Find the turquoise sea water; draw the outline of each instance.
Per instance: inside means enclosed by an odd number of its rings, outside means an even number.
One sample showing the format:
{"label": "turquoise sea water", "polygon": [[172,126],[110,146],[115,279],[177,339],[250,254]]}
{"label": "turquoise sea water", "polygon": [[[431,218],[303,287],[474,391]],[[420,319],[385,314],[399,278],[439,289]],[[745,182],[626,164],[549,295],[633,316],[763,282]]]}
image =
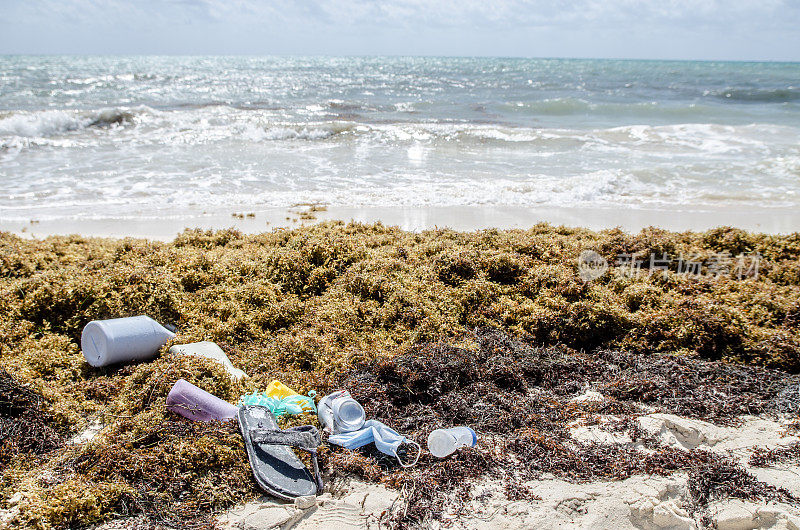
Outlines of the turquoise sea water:
{"label": "turquoise sea water", "polygon": [[464,205],[690,209],[800,206],[800,63],[757,63],[457,58],[171,57],[46,57],[0,56],[0,220],[112,217],[160,217],[183,210],[219,206],[246,209],[314,201],[336,206],[441,206]]}

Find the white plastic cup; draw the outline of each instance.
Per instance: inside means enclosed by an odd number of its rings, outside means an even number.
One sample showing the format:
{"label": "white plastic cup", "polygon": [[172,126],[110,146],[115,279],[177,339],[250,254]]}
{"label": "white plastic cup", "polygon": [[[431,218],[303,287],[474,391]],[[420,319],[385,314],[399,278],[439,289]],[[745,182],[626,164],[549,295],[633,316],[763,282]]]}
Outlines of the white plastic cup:
{"label": "white plastic cup", "polygon": [[225,353],[216,343],[208,341],[178,345],[174,345],[168,350],[172,353],[202,357],[210,359],[220,363],[231,376],[236,379],[240,379],[246,376],[245,372],[237,368],[235,368]]}
{"label": "white plastic cup", "polygon": [[358,430],[362,428],[366,420],[364,408],[355,400],[350,395],[348,391],[342,390],[328,395],[321,399],[318,405],[318,419],[328,433],[335,433],[350,432]]}
{"label": "white plastic cup", "polygon": [[123,318],[91,321],[83,329],[81,339],[81,345],[83,353],[88,363],[95,367],[100,367],[121,362],[147,359],[153,357],[161,347],[176,335],[148,316],[136,316]]}
{"label": "white plastic cup", "polygon": [[428,448],[431,454],[438,458],[444,458],[452,454],[460,447],[474,447],[477,443],[477,436],[473,429],[463,426],[446,429],[438,429],[431,432],[428,438]]}

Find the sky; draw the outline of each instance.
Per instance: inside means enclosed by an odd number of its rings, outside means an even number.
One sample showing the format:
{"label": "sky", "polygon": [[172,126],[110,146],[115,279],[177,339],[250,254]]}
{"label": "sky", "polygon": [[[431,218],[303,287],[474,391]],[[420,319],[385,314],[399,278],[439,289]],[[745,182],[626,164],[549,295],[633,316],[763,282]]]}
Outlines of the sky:
{"label": "sky", "polygon": [[422,55],[733,60],[777,60],[800,61],[800,0],[392,0],[0,0],[0,54],[198,54],[304,55]]}

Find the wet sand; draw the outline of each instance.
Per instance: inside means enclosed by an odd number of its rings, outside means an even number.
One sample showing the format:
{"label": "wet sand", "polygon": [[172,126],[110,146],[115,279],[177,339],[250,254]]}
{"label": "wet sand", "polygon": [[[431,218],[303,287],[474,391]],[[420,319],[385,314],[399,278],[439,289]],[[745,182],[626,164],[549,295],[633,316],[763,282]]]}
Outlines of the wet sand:
{"label": "wet sand", "polygon": [[338,220],[370,223],[378,221],[410,231],[419,231],[439,227],[460,230],[529,228],[537,223],[546,222],[555,225],[578,226],[596,230],[619,227],[627,232],[637,232],[644,227],[653,226],[674,231],[701,231],[720,226],[730,226],[756,232],[773,233],[787,233],[800,231],[800,211],[788,208],[751,208],[744,210],[725,208],[697,211],[622,209],[494,207],[428,207],[388,209],[384,208],[333,207],[319,211],[310,211],[308,204],[294,207],[243,211],[232,208],[223,210],[189,212],[184,215],[166,217],[140,216],[128,218],[69,219],[17,221],[0,221],[0,230],[30,237],[75,234],[106,237],[143,237],[167,241],[186,228],[220,229],[233,227],[245,233],[257,233],[283,227],[296,227],[321,221]]}

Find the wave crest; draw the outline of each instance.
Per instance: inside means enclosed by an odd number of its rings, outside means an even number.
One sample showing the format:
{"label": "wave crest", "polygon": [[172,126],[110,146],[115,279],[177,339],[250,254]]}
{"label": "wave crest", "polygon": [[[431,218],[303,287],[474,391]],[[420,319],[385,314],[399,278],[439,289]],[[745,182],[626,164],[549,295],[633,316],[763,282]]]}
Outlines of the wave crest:
{"label": "wave crest", "polygon": [[788,103],[800,101],[800,87],[791,87],[772,89],[727,89],[710,94],[722,99],[744,102],[765,103]]}
{"label": "wave crest", "polygon": [[352,122],[337,122],[310,123],[305,125],[297,124],[274,125],[265,127],[249,124],[239,131],[245,138],[252,141],[301,140],[324,140],[342,134],[354,131],[357,125]]}
{"label": "wave crest", "polygon": [[92,127],[103,128],[125,125],[134,121],[137,112],[126,109],[104,109],[97,111],[67,111],[55,110],[28,112],[22,111],[9,113],[0,119],[0,136],[15,136],[32,138],[53,136]]}

